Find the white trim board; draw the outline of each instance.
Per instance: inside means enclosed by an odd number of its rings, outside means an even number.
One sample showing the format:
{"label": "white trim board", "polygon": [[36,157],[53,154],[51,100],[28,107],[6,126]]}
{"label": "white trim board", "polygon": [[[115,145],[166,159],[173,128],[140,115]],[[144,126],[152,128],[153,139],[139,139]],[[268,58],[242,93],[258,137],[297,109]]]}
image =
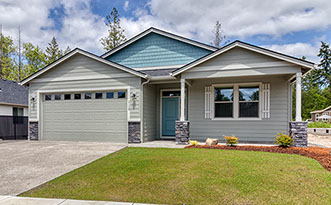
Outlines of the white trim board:
{"label": "white trim board", "polygon": [[[179,91],[182,89],[178,88],[170,88],[168,89],[160,89],[160,118],[160,138],[163,139],[173,139],[176,137],[174,136],[163,136],[162,129],[163,131],[162,124],[162,100],[163,98],[162,93],[165,91]],[[180,115],[180,96],[174,96],[172,97],[168,97],[171,98],[178,98],[178,105],[179,103],[178,107],[179,111],[178,112]]]}
{"label": "white trim board", "polygon": [[51,69],[64,61],[77,54],[80,54],[93,59],[95,60],[111,66],[119,69],[145,79],[148,78],[148,75],[147,75],[121,65],[115,63],[108,60],[103,59],[95,55],[83,50],[82,50],[78,48],[75,49],[66,55],[50,64],[45,67],[34,74],[28,77],[21,82],[21,85],[25,85],[26,84],[35,78]]}
{"label": "white trim board", "polygon": [[[250,83],[242,83],[212,84],[211,87],[211,120],[228,121],[234,121],[232,120],[239,121],[253,121],[262,120],[262,91],[261,93],[262,87],[262,82],[252,82]],[[258,85],[259,87],[259,112],[258,110],[259,117],[255,118],[252,118],[246,117],[247,118],[239,117],[239,96],[236,94],[239,94],[239,86],[245,86],[248,85]],[[218,117],[214,117],[215,115],[215,97],[214,99],[215,93],[215,87],[227,87],[229,86],[233,87],[233,117],[226,117],[222,118]]]}
{"label": "white trim board", "polygon": [[180,41],[186,43],[196,46],[212,51],[216,51],[217,49],[218,48],[202,43],[183,37],[158,29],[152,27],[148,29],[135,36],[117,47],[108,52],[107,52],[100,57],[105,58],[106,58],[113,54],[114,53],[131,44],[145,36],[151,33],[155,33],[161,35]]}
{"label": "white trim board", "polygon": [[[128,86],[125,86],[121,87],[110,87],[95,89],[97,88],[86,88],[70,89],[66,89],[48,90],[38,90],[37,93],[36,98],[37,96],[37,109],[36,118],[30,118],[29,116],[29,121],[32,122],[37,122],[41,119],[40,116],[41,115],[40,106],[42,103],[42,96],[43,94],[52,93],[77,92],[89,92],[96,91],[119,90],[126,90],[128,94],[127,97],[127,105],[128,115],[127,117],[128,121],[131,121],[130,115],[129,102],[130,104],[129,98],[130,100],[130,87]],[[30,108],[29,111],[30,113]]]}
{"label": "white trim board", "polygon": [[314,64],[310,62],[306,62],[284,54],[279,53],[266,49],[251,45],[238,41],[233,42],[233,43],[226,46],[214,52],[191,63],[190,63],[183,67],[171,73],[172,76],[175,76],[188,70],[204,62],[230,50],[237,47],[243,48],[248,50],[279,59],[297,65],[310,69],[314,69]]}

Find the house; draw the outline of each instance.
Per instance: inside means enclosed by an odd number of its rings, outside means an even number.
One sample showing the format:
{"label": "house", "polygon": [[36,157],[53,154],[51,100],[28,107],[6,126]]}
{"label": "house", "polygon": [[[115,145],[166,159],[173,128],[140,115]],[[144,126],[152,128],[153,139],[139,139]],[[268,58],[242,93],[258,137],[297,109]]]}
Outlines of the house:
{"label": "house", "polygon": [[[78,140],[124,142],[143,142],[159,139],[176,139],[178,144],[187,143],[188,137],[202,141],[209,137],[223,139],[227,135],[236,135],[241,141],[273,143],[275,134],[290,129],[295,131],[295,126],[301,126],[301,77],[315,67],[313,63],[239,41],[234,42],[219,49],[214,47],[154,28],[150,28],[101,56],[95,55],[78,48],[22,81],[23,85],[29,86],[29,108],[30,138],[45,140]],[[291,122],[291,85],[294,81],[297,85],[296,122]]]}
{"label": "house", "polygon": [[25,87],[20,85],[16,82],[8,80],[0,79],[0,138],[5,139],[27,139],[28,131],[28,89]]}
{"label": "house", "polygon": [[310,112],[311,114],[311,116],[312,122],[323,121],[331,122],[331,106],[328,107],[322,110],[318,110]]}

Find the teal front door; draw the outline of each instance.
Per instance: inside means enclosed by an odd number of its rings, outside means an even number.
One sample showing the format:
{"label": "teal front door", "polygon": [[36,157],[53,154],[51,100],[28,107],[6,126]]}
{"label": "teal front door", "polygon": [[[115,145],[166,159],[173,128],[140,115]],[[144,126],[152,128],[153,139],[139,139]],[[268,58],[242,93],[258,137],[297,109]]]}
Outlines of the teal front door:
{"label": "teal front door", "polygon": [[165,136],[175,136],[175,122],[178,118],[179,110],[179,99],[178,97],[174,97],[172,98],[163,98],[162,101],[162,135]]}

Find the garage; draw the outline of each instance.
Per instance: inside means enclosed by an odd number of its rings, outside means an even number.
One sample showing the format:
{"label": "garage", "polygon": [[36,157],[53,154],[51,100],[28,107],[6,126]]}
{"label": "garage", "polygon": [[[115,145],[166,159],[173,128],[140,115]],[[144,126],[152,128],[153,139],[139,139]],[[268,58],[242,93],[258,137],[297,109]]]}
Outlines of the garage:
{"label": "garage", "polygon": [[90,91],[75,93],[48,93],[42,95],[41,130],[42,133],[41,140],[56,140],[79,141],[104,141],[122,143],[127,143],[127,118],[128,114],[126,90],[116,91],[109,91]]}

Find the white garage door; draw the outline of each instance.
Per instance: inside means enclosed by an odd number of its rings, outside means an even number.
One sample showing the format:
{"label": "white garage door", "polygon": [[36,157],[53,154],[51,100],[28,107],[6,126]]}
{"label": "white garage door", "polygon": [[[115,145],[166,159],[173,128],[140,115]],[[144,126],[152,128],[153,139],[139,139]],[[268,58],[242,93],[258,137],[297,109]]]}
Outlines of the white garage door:
{"label": "white garage door", "polygon": [[42,118],[42,123],[41,128],[43,133],[42,140],[59,140],[82,141],[103,141],[125,143],[127,142],[127,106],[126,91],[110,91],[108,92],[69,93],[53,94],[47,94],[43,95]]}

